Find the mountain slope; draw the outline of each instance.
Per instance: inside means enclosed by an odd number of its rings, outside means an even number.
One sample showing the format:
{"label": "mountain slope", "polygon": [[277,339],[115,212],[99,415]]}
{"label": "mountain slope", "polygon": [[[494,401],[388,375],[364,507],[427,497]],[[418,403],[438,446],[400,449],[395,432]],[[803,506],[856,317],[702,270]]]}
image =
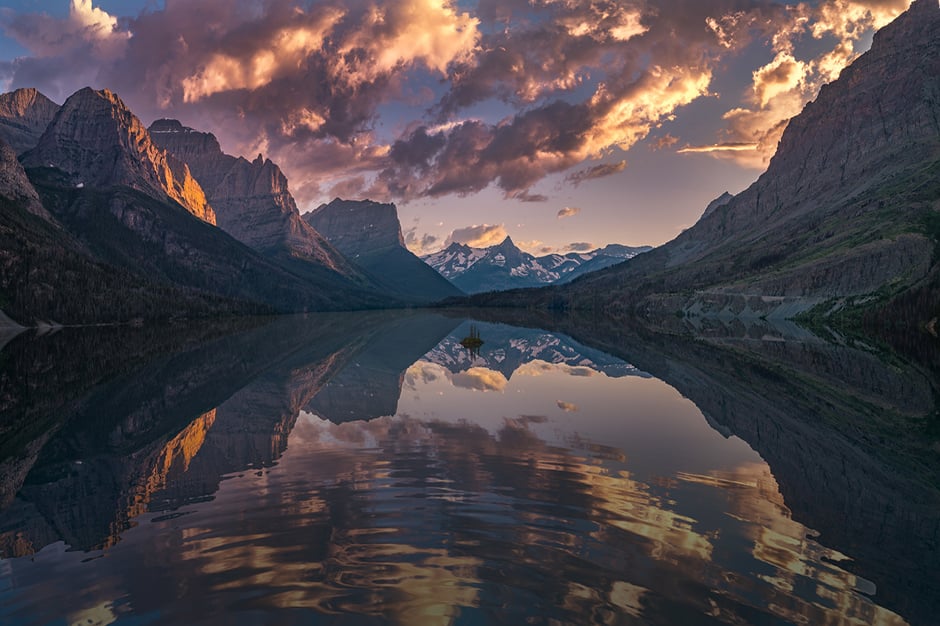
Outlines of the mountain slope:
{"label": "mountain slope", "polygon": [[36,147],[22,156],[24,167],[55,167],[68,174],[73,186],[100,188],[123,185],[139,190],[159,200],[173,200],[202,221],[215,224],[215,216],[205,197],[203,190],[191,175],[187,166],[155,146],[140,121],[115,94],[106,89],[99,92],[85,87],[69,97],[43,133]]}
{"label": "mountain slope", "polygon": [[623,265],[593,274],[564,287],[537,294],[513,294],[477,300],[487,304],[533,304],[590,307],[592,303],[612,311],[645,310],[649,311],[789,316],[831,299],[899,292],[937,277],[934,254],[937,234],[928,235],[926,224],[936,218],[940,187],[940,9],[934,0],[917,0],[908,11],[875,35],[872,47],[789,123],[767,171],[750,188],[712,210],[674,240]]}
{"label": "mountain slope", "polygon": [[135,319],[146,319],[260,313],[266,308],[176,286],[156,283],[138,274],[106,264],[92,257],[85,246],[65,230],[39,203],[39,197],[16,159],[12,149],[0,143],[0,308],[20,323],[31,324],[36,322],[83,323],[125,322]]}
{"label": "mountain slope", "polygon": [[[157,309],[142,316],[171,317],[174,291],[197,292],[204,301],[219,303],[218,314],[234,311],[296,311],[376,307],[386,300],[366,291],[328,267],[309,263],[302,274],[284,268],[257,253],[212,224],[215,216],[187,166],[154,145],[143,126],[114,93],[83,89],[68,99],[44,133],[37,147],[23,156],[30,181],[53,220],[39,230],[26,223],[12,233],[21,252],[13,255],[26,284],[6,306],[22,321],[36,320],[52,306],[58,322],[96,321],[95,313],[81,310],[83,302],[96,300],[97,293],[73,294],[77,301],[69,304],[51,287],[41,300],[35,293],[39,286],[30,277],[38,269],[46,273],[63,264],[56,257],[57,238],[72,242],[62,246],[80,256],[65,263],[78,273],[132,275],[120,297],[127,299],[127,289],[140,289]],[[38,250],[51,267],[36,268],[29,261],[32,250]],[[105,310],[108,320],[127,319],[120,305]],[[22,207],[17,214],[27,211],[23,199],[10,198]],[[197,309],[201,315],[212,309],[208,306]],[[159,305],[159,292],[167,299]],[[57,278],[49,284],[62,286]],[[180,315],[188,314],[184,303]]]}
{"label": "mountain slope", "polygon": [[223,153],[216,136],[184,127],[178,120],[162,119],[154,122],[149,129],[155,143],[188,165],[204,189],[216,213],[219,227],[240,241],[265,255],[285,259],[299,259],[322,265],[349,277],[357,277],[357,271],[322,236],[302,220],[294,199],[289,190],[287,178],[276,164],[259,156],[253,161]]}
{"label": "mountain slope", "polygon": [[0,139],[6,142],[18,155],[36,146],[41,136],[58,111],[60,107],[34,88],[24,88],[0,95]]}
{"label": "mountain slope", "polygon": [[395,204],[382,204],[370,201],[346,201],[338,198],[304,215],[303,219],[341,252],[375,278],[379,284],[400,297],[419,302],[430,302],[453,296],[463,295],[461,291],[445,278],[441,276],[405,247]]}
{"label": "mountain slope", "polygon": [[613,265],[649,250],[649,246],[636,248],[614,244],[586,253],[551,254],[540,257],[536,257],[521,250],[508,237],[496,246],[484,249],[474,248],[455,242],[442,251],[422,257],[424,262],[469,294],[565,283],[581,275]]}

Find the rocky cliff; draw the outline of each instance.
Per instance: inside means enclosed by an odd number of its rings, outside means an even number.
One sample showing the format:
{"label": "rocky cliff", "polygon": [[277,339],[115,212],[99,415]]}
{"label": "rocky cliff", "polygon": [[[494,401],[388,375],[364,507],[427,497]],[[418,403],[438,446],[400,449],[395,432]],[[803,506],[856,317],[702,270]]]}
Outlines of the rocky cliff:
{"label": "rocky cliff", "polygon": [[192,176],[186,164],[155,145],[141,122],[124,104],[120,98],[108,90],[96,91],[86,87],[68,98],[42,135],[36,147],[25,154],[22,160],[25,167],[54,167],[67,173],[75,187],[107,188],[125,185],[158,199],[175,201],[196,217],[211,224],[215,224],[215,215],[200,185]]}
{"label": "rocky cliff", "polygon": [[194,175],[205,190],[217,216],[219,226],[238,240],[263,253],[270,254],[284,254],[318,263],[344,274],[355,275],[355,271],[318,232],[302,220],[293,197],[289,191],[287,178],[276,164],[260,155],[253,161],[225,154],[215,136],[210,133],[200,132],[184,126],[178,120],[162,119],[154,122],[149,129],[155,143],[189,165]]}
{"label": "rocky cliff", "polygon": [[51,221],[51,217],[42,205],[38,195],[27,177],[25,172],[19,162],[13,148],[0,139],[0,196],[18,204],[34,215]]}
{"label": "rocky cliff", "polygon": [[[789,123],[767,171],[752,186],[735,197],[714,203],[698,223],[670,242],[627,263],[586,277],[567,288],[528,296],[511,295],[489,303],[562,303],[577,308],[593,302],[610,310],[703,311],[736,315],[755,303],[754,315],[793,314],[829,299],[898,293],[936,277],[933,267],[936,234],[924,225],[936,217],[940,186],[940,9],[934,0],[917,0],[909,10],[875,35],[870,51],[861,56]],[[721,301],[716,309],[702,299]]]}
{"label": "rocky cliff", "polygon": [[16,154],[21,154],[36,146],[41,136],[58,111],[60,107],[34,88],[24,88],[0,95],[0,139],[9,144]]}
{"label": "rocky cliff", "polygon": [[395,205],[367,201],[352,201],[336,198],[332,202],[320,206],[312,212],[305,215],[304,219],[341,251],[352,258],[364,254],[391,247],[404,247],[404,241]]}
{"label": "rocky cliff", "polygon": [[304,220],[339,250],[391,292],[421,302],[428,302],[463,294],[458,288],[422,261],[405,247],[396,206],[369,201],[350,201],[337,198],[302,216]]}

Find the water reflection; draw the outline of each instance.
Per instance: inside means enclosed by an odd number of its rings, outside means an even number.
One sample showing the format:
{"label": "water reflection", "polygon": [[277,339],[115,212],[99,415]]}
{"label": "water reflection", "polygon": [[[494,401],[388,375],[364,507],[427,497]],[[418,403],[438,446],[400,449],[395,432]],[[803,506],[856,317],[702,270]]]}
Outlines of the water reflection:
{"label": "water reflection", "polygon": [[[855,419],[864,437],[879,436],[871,425],[934,411],[931,377],[897,362],[886,366],[869,354],[804,337],[791,338],[725,329],[704,342],[640,333],[626,340],[616,332],[577,324],[567,334],[475,321],[486,343],[474,354],[459,345],[469,321],[419,313],[318,316],[235,330],[201,329],[161,347],[153,334],[120,338],[134,357],[98,356],[103,338],[68,335],[11,341],[0,364],[5,429],[44,426],[2,464],[5,505],[0,514],[0,623],[311,623],[475,624],[480,623],[736,623],[879,624],[926,623],[938,598],[911,585],[920,576],[924,591],[936,581],[937,497],[928,487],[936,462],[900,437],[883,442],[886,458],[855,444],[845,422]],[[71,355],[61,366],[105,361],[108,372],[40,376],[58,356]],[[879,542],[860,510],[873,507],[882,522]],[[903,474],[913,466],[925,470],[919,478]],[[845,488],[843,502],[830,498],[836,488]],[[46,380],[69,388],[56,394]]]}

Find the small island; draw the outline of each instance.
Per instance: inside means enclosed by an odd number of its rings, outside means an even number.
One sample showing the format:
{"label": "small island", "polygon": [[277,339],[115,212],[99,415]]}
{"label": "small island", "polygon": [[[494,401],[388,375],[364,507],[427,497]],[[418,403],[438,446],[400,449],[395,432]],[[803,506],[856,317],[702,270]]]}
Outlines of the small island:
{"label": "small island", "polygon": [[469,335],[461,340],[461,345],[466,348],[472,351],[476,351],[482,346],[484,342],[480,337],[479,330],[473,325],[471,325]]}

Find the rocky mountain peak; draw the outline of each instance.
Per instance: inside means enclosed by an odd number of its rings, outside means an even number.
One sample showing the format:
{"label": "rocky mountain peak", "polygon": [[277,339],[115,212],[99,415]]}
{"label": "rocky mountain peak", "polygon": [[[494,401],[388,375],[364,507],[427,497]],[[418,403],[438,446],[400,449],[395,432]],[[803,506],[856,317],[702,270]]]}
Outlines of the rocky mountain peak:
{"label": "rocky mountain peak", "polygon": [[59,109],[58,105],[34,88],[23,88],[0,95],[0,136],[18,155],[36,146],[44,131]]}
{"label": "rocky mountain peak", "polygon": [[320,206],[312,212],[304,215],[304,219],[343,253],[353,257],[367,251],[396,247],[404,248],[405,246],[396,206],[390,203],[380,203],[367,200],[359,201],[350,201],[337,198],[329,203]]}
{"label": "rocky mountain peak", "polygon": [[0,117],[8,119],[13,118],[46,118],[48,123],[60,107],[35,88],[21,88],[8,93],[0,95]]}
{"label": "rocky mountain peak", "polygon": [[517,246],[514,243],[510,236],[507,235],[501,243],[496,246],[497,249],[504,250],[519,250]]}
{"label": "rocky mountain peak", "polygon": [[35,148],[24,155],[23,164],[29,167],[55,167],[69,174],[74,183],[84,187],[107,188],[115,186],[128,186],[161,199],[171,199],[202,220],[215,224],[215,215],[200,185],[191,174],[187,165],[155,145],[148,131],[117,95],[109,90],[95,90],[85,87],[67,99],[43,134]]}
{"label": "rocky mountain peak", "polygon": [[701,217],[703,218],[711,214],[720,207],[728,204],[732,200],[734,196],[726,191],[707,205]]}
{"label": "rocky mountain peak", "polygon": [[264,253],[285,254],[323,264],[343,274],[350,275],[356,273],[328,242],[301,218],[294,199],[289,190],[287,178],[274,162],[260,154],[252,161],[224,153],[216,137],[211,133],[194,130],[173,119],[160,119],[151,124],[150,131],[155,143],[188,164],[196,178],[204,189],[216,213],[219,226],[241,242]]}

